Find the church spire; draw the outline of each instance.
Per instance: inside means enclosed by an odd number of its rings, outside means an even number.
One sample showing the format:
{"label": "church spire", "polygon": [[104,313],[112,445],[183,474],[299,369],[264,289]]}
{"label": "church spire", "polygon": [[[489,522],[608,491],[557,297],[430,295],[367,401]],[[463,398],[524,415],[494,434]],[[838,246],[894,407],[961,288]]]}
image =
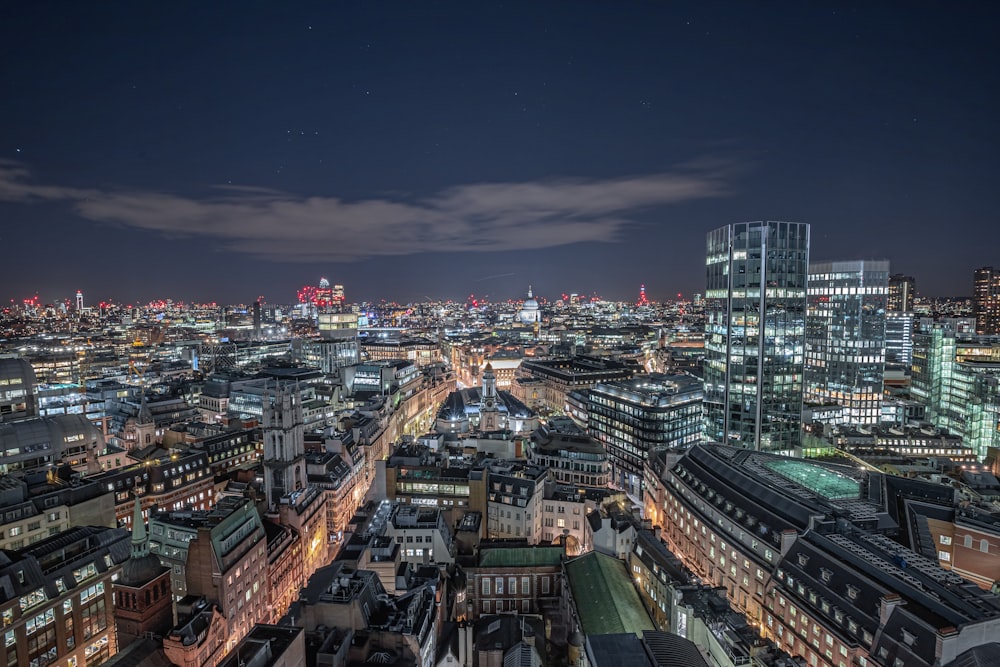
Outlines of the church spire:
{"label": "church spire", "polygon": [[131,552],[132,558],[136,559],[144,557],[150,554],[145,521],[142,512],[140,498],[136,493],[134,505],[132,525]]}
{"label": "church spire", "polygon": [[137,423],[141,425],[153,424],[154,422],[152,415],[147,402],[145,391],[143,389],[142,393],[140,407],[137,418]]}

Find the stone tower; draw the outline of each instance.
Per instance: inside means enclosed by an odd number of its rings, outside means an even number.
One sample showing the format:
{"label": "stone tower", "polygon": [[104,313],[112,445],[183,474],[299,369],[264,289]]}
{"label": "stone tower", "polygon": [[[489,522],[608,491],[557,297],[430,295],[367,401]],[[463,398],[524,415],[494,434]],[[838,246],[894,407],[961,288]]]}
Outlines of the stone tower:
{"label": "stone tower", "polygon": [[500,430],[498,397],[496,385],[496,377],[491,364],[487,362],[482,378],[479,429],[482,433]]}
{"label": "stone tower", "polygon": [[304,446],[304,429],[301,396],[297,385],[286,384],[283,388],[279,383],[273,391],[265,390],[263,401],[263,419],[265,490],[268,512],[276,512],[282,496],[304,488],[306,481]]}

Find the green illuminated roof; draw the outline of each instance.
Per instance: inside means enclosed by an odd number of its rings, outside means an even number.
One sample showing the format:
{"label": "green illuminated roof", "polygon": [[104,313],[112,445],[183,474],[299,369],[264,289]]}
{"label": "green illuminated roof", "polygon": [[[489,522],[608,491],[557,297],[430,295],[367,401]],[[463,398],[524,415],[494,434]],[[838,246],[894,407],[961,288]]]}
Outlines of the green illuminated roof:
{"label": "green illuminated roof", "polygon": [[598,552],[591,552],[566,563],[567,575],[584,634],[589,635],[632,633],[640,635],[643,630],[656,630],[635,589],[626,567],[622,561]]}
{"label": "green illuminated roof", "polygon": [[560,546],[550,547],[540,546],[526,547],[482,548],[479,567],[531,567],[554,566],[559,564],[564,549]]}
{"label": "green illuminated roof", "polygon": [[779,459],[764,463],[765,467],[787,479],[823,497],[831,500],[842,499],[856,499],[860,497],[860,485],[858,481],[824,467],[793,459]]}

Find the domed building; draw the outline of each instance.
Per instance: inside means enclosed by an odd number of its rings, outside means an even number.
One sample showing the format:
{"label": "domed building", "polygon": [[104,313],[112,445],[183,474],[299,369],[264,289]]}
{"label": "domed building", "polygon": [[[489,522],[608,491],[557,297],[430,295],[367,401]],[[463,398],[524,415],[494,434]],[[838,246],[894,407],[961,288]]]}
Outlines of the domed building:
{"label": "domed building", "polygon": [[533,297],[531,286],[529,286],[527,294],[527,300],[525,300],[518,314],[518,321],[524,324],[535,324],[541,322],[541,316],[539,304]]}
{"label": "domed building", "polygon": [[491,364],[487,363],[482,378],[481,386],[462,389],[451,392],[437,414],[435,425],[436,432],[447,434],[462,434],[507,431],[514,433],[529,433],[538,428],[538,415],[509,392],[496,390],[496,377]]}

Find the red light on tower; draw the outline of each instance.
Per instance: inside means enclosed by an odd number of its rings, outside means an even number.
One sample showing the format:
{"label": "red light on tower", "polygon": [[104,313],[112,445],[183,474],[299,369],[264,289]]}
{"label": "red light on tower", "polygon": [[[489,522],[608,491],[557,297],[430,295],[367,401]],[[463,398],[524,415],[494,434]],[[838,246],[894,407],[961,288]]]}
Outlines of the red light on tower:
{"label": "red light on tower", "polygon": [[649,302],[646,293],[644,283],[640,287],[640,292],[639,297],[637,303],[638,306],[645,306],[649,304]]}

